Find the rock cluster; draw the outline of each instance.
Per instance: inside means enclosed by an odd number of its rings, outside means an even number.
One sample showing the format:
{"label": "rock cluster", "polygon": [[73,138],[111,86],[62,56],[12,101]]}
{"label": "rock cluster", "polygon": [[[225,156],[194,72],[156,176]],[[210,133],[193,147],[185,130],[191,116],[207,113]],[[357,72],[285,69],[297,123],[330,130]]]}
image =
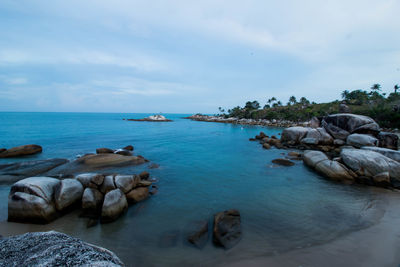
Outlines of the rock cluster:
{"label": "rock cluster", "polygon": [[39,223],[46,223],[50,222],[71,209],[77,207],[81,204],[83,216],[96,219],[100,217],[102,222],[110,222],[115,220],[127,210],[129,204],[133,204],[141,201],[145,199],[149,196],[149,188],[152,183],[147,172],[144,172],[138,175],[107,175],[95,173],[86,173],[80,174],[73,178],[61,180],[49,177],[32,177],[21,180],[14,184],[11,188],[8,201],[8,221]]}
{"label": "rock cluster", "polygon": [[381,132],[379,126],[375,121],[368,117],[359,115],[344,113],[325,116],[320,122],[321,128],[315,123],[316,128],[308,127],[291,127],[284,129],[282,133],[281,142],[284,147],[294,147],[305,150],[308,149],[317,149],[326,152],[331,151],[337,154],[341,151],[336,148],[346,145],[358,148],[366,146],[376,146],[393,149],[397,149],[398,145],[398,137],[395,133]]}
{"label": "rock cluster", "polygon": [[32,144],[28,145],[25,145],[11,148],[7,149],[4,148],[0,149],[0,158],[20,157],[23,156],[31,155],[39,153],[43,152],[42,151],[42,147],[38,145]]}
{"label": "rock cluster", "polygon": [[140,119],[125,119],[123,120],[132,121],[140,121],[157,122],[170,122],[173,120],[168,119],[164,116],[159,114],[155,115],[152,115],[148,117]]}
{"label": "rock cluster", "polygon": [[42,232],[28,233],[21,235],[4,238],[0,239],[0,266],[21,266],[19,267],[38,266],[46,267],[55,266],[92,266],[97,267],[106,266],[115,267],[124,265],[120,259],[112,252],[104,248],[83,242],[82,240],[54,231]]}
{"label": "rock cluster", "polygon": [[359,183],[378,186],[400,188],[400,162],[394,160],[388,157],[384,156],[384,154],[373,151],[368,148],[357,149],[351,148],[343,148],[339,157],[332,160],[327,157],[322,151],[305,151],[303,158],[304,163],[326,177],[338,181],[348,183]]}
{"label": "rock cluster", "polygon": [[270,120],[262,119],[247,119],[243,118],[241,119],[233,117],[226,118],[222,116],[211,116],[199,114],[198,114],[187,117],[185,117],[185,119],[189,119],[195,121],[215,122],[222,123],[227,123],[243,125],[258,125],[263,126],[280,127],[303,126],[309,126],[310,122],[295,122],[287,120],[278,120],[274,119]]}
{"label": "rock cluster", "polygon": [[[212,231],[213,239],[213,243],[217,246],[229,249],[235,246],[240,240],[242,235],[241,224],[241,218],[240,213],[237,209],[228,210],[216,213],[213,218],[213,227]],[[192,244],[198,248],[203,248],[206,244],[208,240],[209,234],[209,226],[208,221],[198,221],[193,223],[190,228],[191,228],[187,236],[187,241]]]}

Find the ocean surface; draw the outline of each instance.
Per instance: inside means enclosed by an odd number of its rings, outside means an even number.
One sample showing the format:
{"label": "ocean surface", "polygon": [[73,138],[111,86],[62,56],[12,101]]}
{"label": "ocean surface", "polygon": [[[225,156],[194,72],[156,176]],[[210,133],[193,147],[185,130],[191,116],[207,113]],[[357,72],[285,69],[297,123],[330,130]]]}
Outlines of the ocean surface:
{"label": "ocean surface", "polygon": [[[130,144],[135,147],[134,153],[160,165],[159,169],[148,169],[149,164],[117,170],[122,173],[137,173],[147,169],[158,181],[159,192],[145,201],[130,207],[127,213],[116,222],[86,228],[87,220],[78,216],[79,212],[75,211],[47,225],[36,225],[12,223],[7,222],[7,199],[10,186],[0,185],[0,234],[6,236],[32,231],[42,231],[53,230],[60,231],[112,250],[129,266],[213,266],[261,256],[276,255],[297,249],[327,243],[352,232],[372,226],[381,217],[378,207],[381,201],[379,194],[369,187],[343,185],[326,180],[308,169],[299,160],[294,167],[275,167],[270,161],[289,151],[275,149],[265,150],[257,143],[247,140],[262,131],[269,135],[278,135],[283,129],[189,121],[181,118],[190,114],[163,114],[174,122],[136,122],[121,120],[125,118],[141,118],[152,114],[62,113],[4,113],[0,114],[0,147],[11,147],[26,144],[40,144],[44,153],[19,159],[0,159],[0,164],[17,161],[53,158],[64,158],[73,159],[78,155],[95,152],[98,147],[120,148]],[[207,244],[201,251],[185,243],[185,230],[195,220],[211,220],[214,213],[232,208],[238,209],[241,213],[243,236],[239,244],[230,250],[214,247],[210,238]]]}

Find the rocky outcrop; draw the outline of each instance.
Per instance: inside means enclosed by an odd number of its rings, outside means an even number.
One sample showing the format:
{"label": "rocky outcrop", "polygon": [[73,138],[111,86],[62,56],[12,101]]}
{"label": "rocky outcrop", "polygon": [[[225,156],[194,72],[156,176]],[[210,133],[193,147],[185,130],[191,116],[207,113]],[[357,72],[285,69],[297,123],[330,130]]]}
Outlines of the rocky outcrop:
{"label": "rocky outcrop", "polygon": [[114,221],[120,216],[127,210],[128,206],[127,200],[124,193],[119,189],[115,189],[111,191],[110,191],[105,195],[104,200],[104,201],[101,212],[101,218],[102,222],[110,222]]}
{"label": "rocky outcrop", "polygon": [[363,147],[364,146],[377,146],[378,144],[378,139],[372,136],[365,134],[352,134],[348,136],[346,140],[347,145],[353,146],[359,148]]}
{"label": "rocky outcrop", "polygon": [[352,172],[345,166],[339,162],[331,160],[321,151],[305,151],[303,155],[303,162],[308,166],[314,169],[319,173],[328,178],[332,180],[348,183],[352,183],[355,178]]}
{"label": "rocky outcrop", "polygon": [[11,187],[8,202],[8,221],[24,222],[47,223],[53,220],[58,216],[53,200],[54,192],[60,181],[57,179],[46,177],[33,177],[31,178],[27,178],[16,183]]}
{"label": "rocky outcrop", "polygon": [[375,147],[371,147],[365,146],[367,147],[362,147],[361,149],[373,151],[381,154],[389,158],[398,162],[400,162],[400,151],[396,150],[388,149],[389,148]]}
{"label": "rocky outcrop", "polygon": [[14,183],[20,180],[25,178],[34,176],[39,175],[66,163],[69,161],[66,159],[59,159],[55,159],[41,160],[22,162],[7,164],[0,165],[0,183]]}
{"label": "rocky outcrop", "polygon": [[32,144],[28,145],[25,145],[11,148],[4,151],[0,152],[0,158],[20,157],[23,156],[31,155],[39,153],[43,152],[42,151],[42,147],[38,145]]}
{"label": "rocky outcrop", "polygon": [[22,235],[9,237],[0,239],[0,266],[17,266],[21,267],[36,266],[50,267],[51,266],[90,266],[97,267],[106,266],[115,267],[124,265],[118,257],[109,250],[93,245],[84,242],[79,239],[71,237],[65,234],[53,231],[48,232],[43,232],[27,233]]}
{"label": "rocky outcrop", "polygon": [[241,220],[239,211],[234,209],[221,212],[214,215],[213,237],[213,241],[216,245],[224,247],[225,249],[229,249],[236,245],[240,241],[242,233],[241,228]]}
{"label": "rocky outcrop", "polygon": [[[339,128],[351,134],[354,133],[377,134],[379,131],[379,126],[374,120],[369,117],[360,115],[343,113],[338,113],[340,114],[335,114],[324,117],[323,120],[328,126],[331,125]],[[341,139],[343,138],[338,138]]]}
{"label": "rocky outcrop", "polygon": [[162,115],[156,114],[158,115],[153,115],[145,118],[139,119],[125,119],[123,120],[132,121],[139,121],[156,122],[170,122],[173,120],[168,119]]}
{"label": "rocky outcrop", "polygon": [[281,137],[281,142],[285,142],[289,143],[293,145],[295,144],[299,144],[302,139],[306,136],[310,128],[300,127],[291,127],[283,130]]}
{"label": "rocky outcrop", "polygon": [[60,181],[56,187],[55,190],[54,200],[55,204],[57,210],[61,211],[81,201],[82,196],[83,192],[83,187],[81,183],[77,180],[75,179],[65,179]]}
{"label": "rocky outcrop", "polygon": [[340,155],[343,162],[348,167],[355,173],[359,176],[368,178],[373,181],[375,176],[381,177],[388,174],[392,186],[396,187],[400,187],[400,163],[387,157],[382,154],[372,151],[364,149],[343,149]]}
{"label": "rocky outcrop", "polygon": [[106,154],[89,154],[77,159],[72,162],[62,165],[51,170],[44,175],[51,176],[70,175],[74,175],[79,173],[97,171],[100,169],[130,166],[144,164],[147,160],[140,156],[127,156],[111,153],[113,154],[108,153]]}

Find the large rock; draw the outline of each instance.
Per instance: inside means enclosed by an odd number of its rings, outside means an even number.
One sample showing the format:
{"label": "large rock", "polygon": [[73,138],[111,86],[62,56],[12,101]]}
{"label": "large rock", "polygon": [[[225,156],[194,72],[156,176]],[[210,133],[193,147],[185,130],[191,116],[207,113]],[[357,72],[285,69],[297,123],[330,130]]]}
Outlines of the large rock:
{"label": "large rock", "polygon": [[0,158],[18,157],[22,156],[31,155],[42,152],[42,147],[38,145],[30,144],[31,145],[26,145],[15,147],[8,149],[7,150],[0,153]]}
{"label": "large rock", "polygon": [[340,154],[343,162],[349,168],[353,171],[359,176],[367,177],[372,178],[383,173],[388,172],[390,177],[390,180],[393,186],[398,187],[400,186],[400,163],[385,156],[377,152],[371,151],[364,149],[343,149]]}
{"label": "large rock", "polygon": [[107,193],[104,198],[104,202],[103,204],[101,216],[102,222],[111,222],[115,220],[122,214],[127,210],[128,206],[127,200],[123,192],[119,189],[115,189]]}
{"label": "large rock", "polygon": [[330,179],[337,181],[346,182],[352,182],[355,175],[345,166],[339,162],[330,160],[324,153],[320,151],[315,151],[309,150],[304,152],[303,157],[303,162],[308,166],[314,169],[319,173]]}
{"label": "large rock", "polygon": [[380,132],[377,137],[379,141],[379,146],[382,147],[397,150],[398,148],[398,142],[399,138],[397,134],[388,132]]}
{"label": "large rock", "polygon": [[55,219],[58,215],[55,208],[53,199],[55,188],[60,182],[59,180],[47,177],[33,177],[31,178],[27,178],[16,183],[11,187],[8,202],[8,221],[37,223],[47,223]]}
{"label": "large rock", "polygon": [[368,150],[372,151],[377,152],[393,160],[400,162],[400,151],[396,150],[389,149],[387,148],[377,147],[372,147],[366,146],[361,148],[361,149]]}
{"label": "large rock", "polygon": [[69,161],[66,159],[61,159],[57,158],[55,159],[41,160],[22,162],[7,164],[0,165],[0,183],[13,183],[25,178],[34,176],[42,174],[54,168],[63,164],[67,163]]}
{"label": "large rock", "polygon": [[311,128],[299,127],[291,127],[284,129],[281,136],[281,141],[284,143],[298,144],[300,141],[300,140],[304,138],[310,129]]}
{"label": "large rock", "polygon": [[242,232],[241,231],[241,221],[240,214],[238,210],[233,209],[229,210],[215,214],[214,218],[213,235],[213,242],[217,245],[221,246],[227,249],[229,249],[236,245],[240,241]]}
{"label": "large rock", "polygon": [[315,168],[318,163],[322,161],[328,160],[328,157],[322,152],[320,151],[308,150],[304,152],[303,157],[303,162],[308,166],[312,168]]}
{"label": "large rock", "polygon": [[317,172],[332,180],[348,183],[353,183],[355,178],[355,175],[353,176],[351,171],[345,166],[339,162],[327,159],[316,164],[315,169]]}
{"label": "large rock", "polygon": [[351,134],[347,131],[342,129],[341,128],[334,125],[323,120],[322,123],[322,125],[327,132],[336,139],[341,140],[346,140],[347,136]]}
{"label": "large rock", "polygon": [[114,178],[115,186],[120,189],[121,189],[123,193],[126,193],[130,191],[135,187],[137,186],[137,185],[140,181],[140,177],[135,175],[116,175]]}
{"label": "large rock", "polygon": [[21,267],[34,266],[50,267],[51,266],[87,266],[100,267],[109,266],[111,267],[124,266],[120,259],[112,252],[100,247],[86,243],[76,238],[71,237],[65,234],[52,231],[48,232],[43,232],[27,233],[22,235],[9,237],[0,239],[0,266],[17,266]]}
{"label": "large rock", "polygon": [[114,181],[114,175],[108,175],[104,177],[104,179],[103,183],[100,188],[100,191],[104,194],[108,193],[110,191],[115,189],[116,187]]}
{"label": "large rock", "polygon": [[[325,129],[323,128],[318,128],[314,129],[309,129],[309,131],[307,133],[305,138],[311,138],[315,139],[317,144],[324,145],[330,145],[333,143],[333,139],[331,135],[327,133]],[[304,140],[303,138],[302,142]]]}
{"label": "large rock", "polygon": [[346,141],[347,145],[353,146],[359,148],[363,147],[364,146],[377,146],[378,144],[378,139],[375,138],[375,137],[365,134],[352,134],[348,136]]}
{"label": "large rock", "polygon": [[114,154],[92,154],[86,155],[71,162],[58,167],[51,170],[45,174],[50,176],[63,174],[64,175],[73,175],[78,173],[98,171],[99,169],[129,166],[142,164],[148,161],[140,156],[125,156],[112,153]]}
{"label": "large rock", "polygon": [[78,202],[82,199],[83,191],[84,190],[82,185],[78,180],[74,179],[64,179],[59,183],[55,189],[55,197],[54,195],[56,209],[61,211],[70,206]]}
{"label": "large rock", "polygon": [[84,188],[88,187],[92,184],[96,185],[96,186],[102,184],[104,180],[104,176],[102,174],[94,173],[84,173],[77,175],[75,178],[82,184]]}
{"label": "large rock", "polygon": [[139,187],[132,190],[128,193],[126,195],[127,200],[132,203],[136,203],[141,201],[145,199],[149,196],[149,188],[147,187]]}
{"label": "large rock", "polygon": [[84,191],[82,198],[82,208],[85,216],[92,217],[97,217],[100,211],[103,204],[103,194],[99,191],[97,189],[91,188],[86,188]]}
{"label": "large rock", "polygon": [[[343,113],[338,113],[340,114],[335,114],[324,117],[323,120],[327,125],[331,125],[339,128],[350,133],[356,133],[377,134],[379,131],[379,126],[372,118],[365,116],[360,115]],[[323,125],[326,130],[330,132],[325,125]],[[335,136],[334,137],[339,139],[343,139]]]}

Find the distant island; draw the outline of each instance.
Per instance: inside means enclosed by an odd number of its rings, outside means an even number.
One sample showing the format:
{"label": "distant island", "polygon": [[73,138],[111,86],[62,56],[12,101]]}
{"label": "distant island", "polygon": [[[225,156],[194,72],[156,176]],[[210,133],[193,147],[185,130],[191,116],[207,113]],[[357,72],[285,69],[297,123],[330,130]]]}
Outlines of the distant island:
{"label": "distant island", "polygon": [[133,121],[139,121],[156,122],[171,122],[172,120],[166,118],[165,116],[157,114],[158,115],[152,115],[148,117],[140,119],[124,119],[122,120]]}

